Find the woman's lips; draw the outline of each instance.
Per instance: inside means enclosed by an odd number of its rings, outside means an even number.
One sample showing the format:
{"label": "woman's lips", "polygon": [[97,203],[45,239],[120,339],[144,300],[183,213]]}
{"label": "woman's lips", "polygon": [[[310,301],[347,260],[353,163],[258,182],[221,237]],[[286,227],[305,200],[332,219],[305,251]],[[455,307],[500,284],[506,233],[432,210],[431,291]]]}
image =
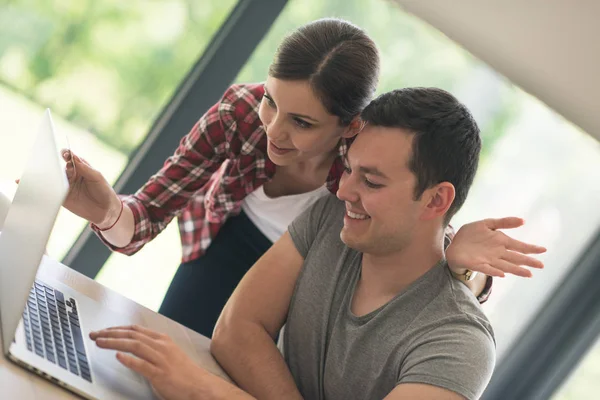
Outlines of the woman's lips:
{"label": "woman's lips", "polygon": [[295,149],[289,149],[283,148],[276,146],[273,142],[269,141],[269,145],[271,149],[275,154],[282,155],[286,154],[290,152]]}

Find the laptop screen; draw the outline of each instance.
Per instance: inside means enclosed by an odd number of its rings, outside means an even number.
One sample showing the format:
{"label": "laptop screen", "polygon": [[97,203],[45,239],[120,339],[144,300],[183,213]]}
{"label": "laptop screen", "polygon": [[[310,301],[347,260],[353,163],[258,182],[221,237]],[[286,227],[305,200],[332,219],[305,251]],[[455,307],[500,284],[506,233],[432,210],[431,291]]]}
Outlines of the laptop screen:
{"label": "laptop screen", "polygon": [[50,111],[46,109],[35,141],[31,150],[12,203],[6,215],[0,238],[0,315],[4,353],[7,355],[23,312],[29,291],[33,283],[47,243],[58,213],[68,191],[68,182],[65,172],[64,163],[59,153]]}

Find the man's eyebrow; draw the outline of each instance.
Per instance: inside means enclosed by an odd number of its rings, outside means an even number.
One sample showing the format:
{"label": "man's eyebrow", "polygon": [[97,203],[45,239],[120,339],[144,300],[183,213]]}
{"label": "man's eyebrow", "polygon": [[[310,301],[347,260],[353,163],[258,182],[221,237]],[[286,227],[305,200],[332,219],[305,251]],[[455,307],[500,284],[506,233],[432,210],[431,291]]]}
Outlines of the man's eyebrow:
{"label": "man's eyebrow", "polygon": [[359,167],[359,169],[361,173],[373,175],[381,177],[385,179],[389,179],[387,175],[386,175],[375,167],[363,166]]}
{"label": "man's eyebrow", "polygon": [[[306,115],[294,113],[288,113],[292,116],[307,119],[312,121],[316,123],[320,123],[318,122],[320,121],[312,117]],[[267,97],[271,97],[268,90],[267,89],[266,85],[264,85],[264,90]],[[275,101],[271,98],[271,99],[273,102]]]}

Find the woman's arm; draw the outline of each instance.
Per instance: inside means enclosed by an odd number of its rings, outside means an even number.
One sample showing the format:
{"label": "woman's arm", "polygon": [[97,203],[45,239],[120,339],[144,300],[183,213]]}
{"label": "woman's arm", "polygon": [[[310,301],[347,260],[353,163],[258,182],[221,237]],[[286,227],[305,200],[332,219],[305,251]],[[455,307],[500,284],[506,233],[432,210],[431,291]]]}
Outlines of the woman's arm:
{"label": "woman's arm", "polygon": [[[165,161],[164,165],[134,196],[118,196],[99,172],[91,167],[85,160],[67,153],[63,156],[67,162],[67,173],[71,186],[70,192],[64,204],[66,208],[90,222],[102,241],[113,250],[128,254],[133,254],[160,233],[168,224],[188,203],[191,197],[206,184],[213,174],[228,156],[226,142],[238,138],[230,133],[236,130],[236,105],[239,101],[233,87],[228,90],[220,101],[212,107],[207,112],[181,141],[175,153]],[[252,107],[244,107],[244,110],[252,110]]]}
{"label": "woman's arm", "polygon": [[[465,283],[480,300],[482,292],[489,292],[491,285],[491,276],[503,277],[508,273],[524,277],[532,277],[531,271],[523,267],[543,268],[543,263],[539,260],[525,254],[542,254],[547,250],[541,246],[525,243],[512,238],[499,230],[517,228],[524,224],[523,219],[512,217],[497,219],[487,219],[467,224],[460,228],[446,249],[446,258],[453,275]],[[479,272],[473,280],[467,281],[463,278],[467,271]]]}

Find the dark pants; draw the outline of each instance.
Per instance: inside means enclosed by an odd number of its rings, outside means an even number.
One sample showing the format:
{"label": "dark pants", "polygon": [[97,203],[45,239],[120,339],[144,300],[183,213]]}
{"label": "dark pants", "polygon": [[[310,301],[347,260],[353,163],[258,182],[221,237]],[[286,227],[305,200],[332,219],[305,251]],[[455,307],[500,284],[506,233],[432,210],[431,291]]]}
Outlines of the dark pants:
{"label": "dark pants", "polygon": [[222,227],[204,255],[195,260],[180,265],[171,283],[159,310],[160,313],[210,338],[217,320],[225,304],[244,275],[250,268],[273,243],[262,234],[243,212],[239,216],[230,217]]}

